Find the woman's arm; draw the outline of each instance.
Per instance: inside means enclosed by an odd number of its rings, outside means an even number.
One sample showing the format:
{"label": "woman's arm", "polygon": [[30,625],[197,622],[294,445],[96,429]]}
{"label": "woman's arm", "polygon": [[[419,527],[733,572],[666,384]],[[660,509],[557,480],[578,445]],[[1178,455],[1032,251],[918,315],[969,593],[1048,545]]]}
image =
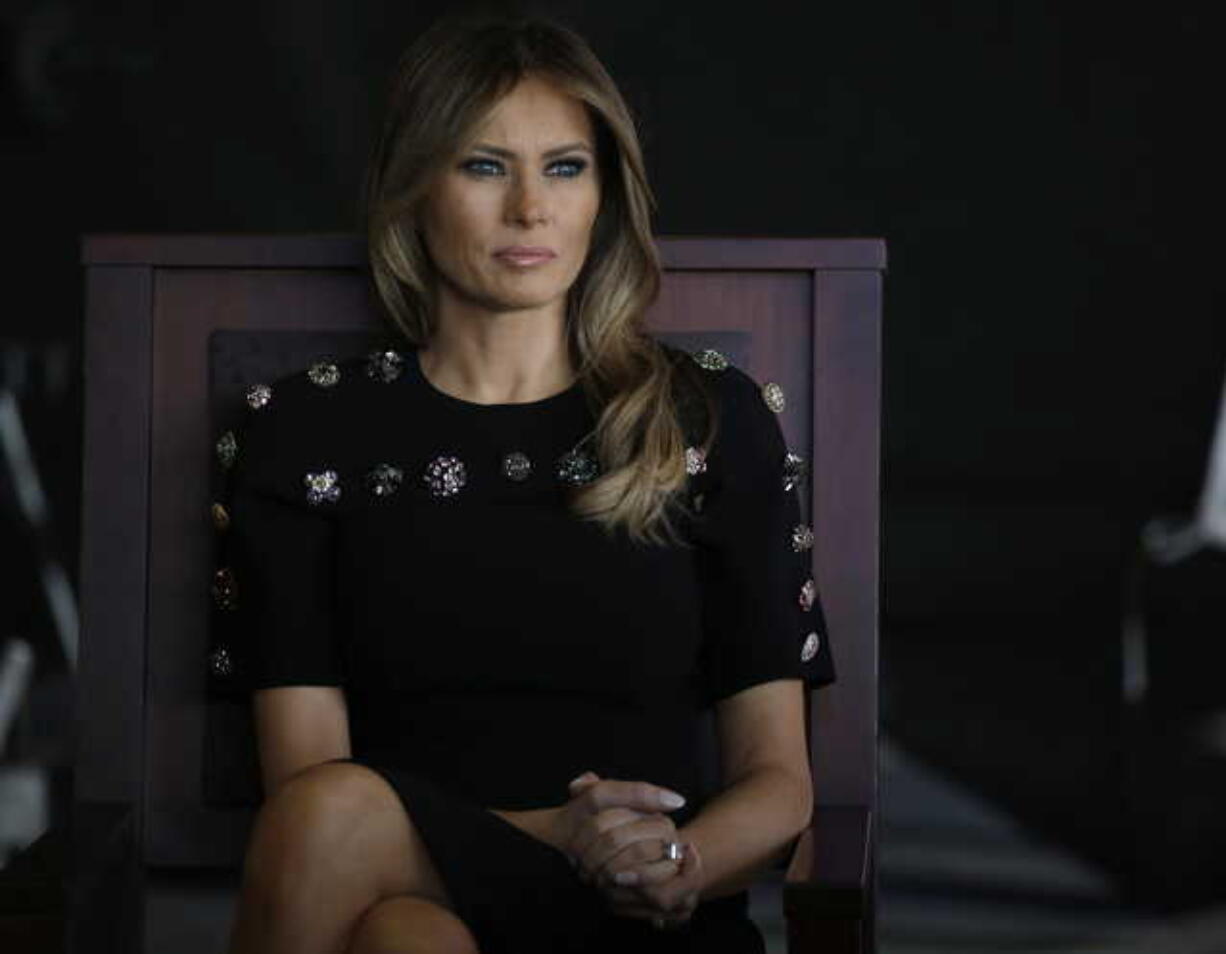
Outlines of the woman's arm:
{"label": "woman's arm", "polygon": [[795,678],[755,685],[717,703],[716,721],[725,781],[723,791],[707,802],[694,818],[678,831],[678,841],[694,841],[703,860],[704,884],[699,895],[702,900],[734,893],[754,883],[764,869],[774,862],[811,821],[813,797],[808,755],[805,747],[803,682]]}
{"label": "woman's arm", "polygon": [[[734,893],[753,883],[809,823],[812,809],[812,786],[804,740],[803,684],[797,679],[783,679],[750,687],[723,700],[716,706],[716,723],[726,784],[677,835],[677,841],[694,841],[703,860],[703,899]],[[562,851],[563,838],[559,825],[561,806],[523,811],[490,810],[534,837]]]}

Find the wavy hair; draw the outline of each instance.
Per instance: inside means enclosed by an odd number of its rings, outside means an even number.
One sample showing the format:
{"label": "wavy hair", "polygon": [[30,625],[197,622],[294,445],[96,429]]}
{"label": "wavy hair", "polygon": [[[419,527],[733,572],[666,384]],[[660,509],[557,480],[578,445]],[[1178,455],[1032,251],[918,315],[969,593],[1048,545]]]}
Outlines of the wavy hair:
{"label": "wavy hair", "polygon": [[431,302],[436,273],[417,227],[418,212],[433,177],[460,148],[489,110],[527,74],[542,78],[584,104],[596,133],[596,157],[603,189],[587,257],[567,295],[565,322],[568,346],[596,426],[589,438],[600,465],[599,477],[568,492],[571,511],[611,532],[620,527],[637,542],[683,544],[673,518],[692,512],[684,494],[687,445],[693,442],[705,455],[714,437],[713,403],[702,374],[686,352],[666,346],[647,332],[644,314],[660,292],[661,268],[649,222],[655,203],[647,178],[634,120],[615,83],[585,41],[571,29],[545,17],[480,15],[438,20],[405,51],[394,70],[384,124],[368,168],[365,187],[366,223],[371,275],[378,296],[397,328],[416,346],[429,341],[437,325]]}

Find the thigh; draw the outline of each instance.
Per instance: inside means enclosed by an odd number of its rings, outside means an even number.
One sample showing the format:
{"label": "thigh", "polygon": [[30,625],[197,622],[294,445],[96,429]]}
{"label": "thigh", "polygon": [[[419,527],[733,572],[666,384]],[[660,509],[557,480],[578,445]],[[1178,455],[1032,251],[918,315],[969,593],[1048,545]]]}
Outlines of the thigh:
{"label": "thigh", "polygon": [[451,901],[426,847],[404,804],[384,777],[368,767],[346,760],[335,760],[308,767],[283,784],[260,808],[246,859],[253,876],[274,882],[297,881],[305,877],[337,879],[348,887],[361,886],[375,899],[399,895],[416,895],[451,908]]}

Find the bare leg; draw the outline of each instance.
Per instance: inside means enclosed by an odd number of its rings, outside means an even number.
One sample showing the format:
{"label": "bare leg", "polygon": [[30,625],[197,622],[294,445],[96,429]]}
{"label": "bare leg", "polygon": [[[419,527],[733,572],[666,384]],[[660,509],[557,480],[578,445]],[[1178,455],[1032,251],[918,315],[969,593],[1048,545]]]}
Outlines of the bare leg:
{"label": "bare leg", "polygon": [[423,898],[404,895],[382,900],[370,908],[360,921],[351,940],[348,954],[480,954],[475,940],[462,920],[446,908]]}
{"label": "bare leg", "polygon": [[[260,809],[245,858],[238,910],[231,936],[230,954],[345,954],[358,923],[379,901],[403,895],[424,900],[445,912],[462,928],[464,924],[450,912],[451,901],[424,845],[397,794],[381,775],[354,763],[333,762],[311,767],[284,784]],[[472,941],[466,929],[453,931],[456,943]],[[419,906],[422,915],[435,913]],[[435,930],[441,919],[433,915]]]}

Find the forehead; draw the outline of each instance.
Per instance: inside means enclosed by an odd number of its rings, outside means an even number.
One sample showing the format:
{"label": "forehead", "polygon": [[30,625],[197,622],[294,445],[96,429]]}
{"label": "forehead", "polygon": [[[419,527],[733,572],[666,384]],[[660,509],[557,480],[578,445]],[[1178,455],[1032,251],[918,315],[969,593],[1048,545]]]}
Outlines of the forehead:
{"label": "forehead", "polygon": [[546,80],[533,76],[528,76],[519,81],[507,94],[494,105],[475,129],[470,139],[493,143],[522,152],[539,152],[561,142],[585,141],[592,146],[592,124],[585,105]]}

